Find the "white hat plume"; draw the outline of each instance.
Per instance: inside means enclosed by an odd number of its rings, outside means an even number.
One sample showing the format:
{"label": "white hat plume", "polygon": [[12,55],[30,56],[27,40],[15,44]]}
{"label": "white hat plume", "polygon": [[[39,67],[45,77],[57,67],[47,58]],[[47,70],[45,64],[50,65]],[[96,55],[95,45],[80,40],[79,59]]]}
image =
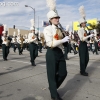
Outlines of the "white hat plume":
{"label": "white hat plume", "polygon": [[79,7],[79,11],[82,18],[85,19],[86,17],[86,15],[85,10],[83,5]]}

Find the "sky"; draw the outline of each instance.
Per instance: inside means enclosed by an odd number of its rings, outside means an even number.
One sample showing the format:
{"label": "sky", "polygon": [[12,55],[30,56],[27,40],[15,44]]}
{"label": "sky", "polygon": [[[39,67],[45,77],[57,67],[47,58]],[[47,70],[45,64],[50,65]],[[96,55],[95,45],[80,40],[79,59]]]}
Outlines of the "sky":
{"label": "sky", "polygon": [[[0,0],[0,23],[2,24],[6,24],[8,28],[9,27],[11,28],[14,24],[17,28],[22,29],[30,29],[31,26],[30,19],[33,19],[34,17],[34,13],[32,9],[28,7],[25,7],[25,5],[28,5],[34,8],[35,8],[36,14],[36,19],[35,23],[37,28],[38,26],[38,17],[39,19],[39,27],[41,32],[42,32],[44,28],[42,26],[42,21],[48,21],[47,16],[47,14],[49,10],[48,6],[47,8],[46,0]],[[81,17],[79,13],[79,7],[83,5],[85,8],[86,15],[86,19],[90,19],[97,18],[100,20],[100,0],[56,0],[56,6],[58,13],[59,14],[61,18],[60,17],[60,22],[65,29],[67,25],[70,25],[70,27],[72,26],[72,22],[74,21],[78,21]]]}

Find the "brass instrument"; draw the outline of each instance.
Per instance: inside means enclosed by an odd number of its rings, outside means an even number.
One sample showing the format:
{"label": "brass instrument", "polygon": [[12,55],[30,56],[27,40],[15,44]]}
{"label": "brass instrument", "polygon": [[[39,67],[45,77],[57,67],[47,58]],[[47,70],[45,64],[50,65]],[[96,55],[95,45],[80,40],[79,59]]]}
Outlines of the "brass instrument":
{"label": "brass instrument", "polygon": [[25,41],[25,38],[24,40],[23,36],[20,37],[21,45],[21,49],[23,46],[23,41]]}
{"label": "brass instrument", "polygon": [[42,41],[42,45],[43,47],[45,43],[45,39],[43,33],[40,34],[40,40]]}
{"label": "brass instrument", "polygon": [[59,24],[63,37],[65,37],[66,32],[65,31],[60,23]]}
{"label": "brass instrument", "polygon": [[5,36],[4,42],[5,41],[7,40]]}
{"label": "brass instrument", "polygon": [[42,45],[43,47],[44,45],[44,37],[41,37]]}

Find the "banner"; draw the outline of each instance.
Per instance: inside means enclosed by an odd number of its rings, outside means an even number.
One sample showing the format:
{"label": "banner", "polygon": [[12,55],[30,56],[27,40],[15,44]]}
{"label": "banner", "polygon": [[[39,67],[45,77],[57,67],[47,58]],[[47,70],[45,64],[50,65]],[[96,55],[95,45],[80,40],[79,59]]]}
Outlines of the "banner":
{"label": "banner", "polygon": [[[86,25],[90,31],[91,30],[94,29],[97,24],[97,19],[95,18],[96,19],[87,20],[87,24]],[[78,31],[80,27],[79,23],[80,22],[77,21],[73,22],[73,29],[74,31]]]}
{"label": "banner", "polygon": [[2,35],[3,27],[2,23],[1,25],[0,23],[0,37]]}

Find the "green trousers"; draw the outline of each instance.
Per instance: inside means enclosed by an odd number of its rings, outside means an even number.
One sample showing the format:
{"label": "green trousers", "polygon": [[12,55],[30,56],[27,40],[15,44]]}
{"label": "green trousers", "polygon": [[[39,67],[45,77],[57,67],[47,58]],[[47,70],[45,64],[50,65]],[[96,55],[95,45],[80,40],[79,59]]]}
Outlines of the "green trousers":
{"label": "green trousers", "polygon": [[36,48],[35,52],[36,58],[38,55],[38,47],[39,49],[38,44],[36,44]]}
{"label": "green trousers", "polygon": [[22,55],[23,49],[23,47],[21,47],[21,44],[17,44],[18,50],[20,55],[21,53]]}
{"label": "green trousers", "polygon": [[68,59],[68,55],[69,49],[69,43],[67,43],[65,47],[64,45],[64,55],[65,59]]}
{"label": "green trousers", "polygon": [[90,50],[93,51],[92,47],[93,43],[90,43]]}
{"label": "green trousers", "polygon": [[38,55],[38,49],[37,44],[33,43],[31,43],[29,44],[29,48],[30,54],[31,62],[32,64]]}
{"label": "green trousers", "polygon": [[14,53],[16,51],[17,45],[17,44],[12,43]]}
{"label": "green trousers", "polygon": [[9,53],[9,46],[7,46],[4,44],[2,44],[2,46],[3,58],[4,60],[8,58],[7,57]]}
{"label": "green trousers", "polygon": [[66,77],[67,75],[66,64],[64,56],[62,50],[56,47],[52,49],[50,48],[47,49],[46,58],[47,73],[48,80],[49,86],[50,91],[51,95],[52,98],[56,98],[57,96],[57,90],[60,86]]}
{"label": "green trousers", "polygon": [[39,52],[42,52],[42,43],[39,43]]}
{"label": "green trousers", "polygon": [[87,44],[88,43],[80,41],[79,50],[80,64],[80,73],[84,73],[88,64],[89,60],[89,56]]}
{"label": "green trousers", "polygon": [[94,53],[96,52],[97,55],[98,53],[98,42],[94,42],[94,44],[95,48]]}
{"label": "green trousers", "polygon": [[71,54],[71,43],[69,43],[69,51]]}

